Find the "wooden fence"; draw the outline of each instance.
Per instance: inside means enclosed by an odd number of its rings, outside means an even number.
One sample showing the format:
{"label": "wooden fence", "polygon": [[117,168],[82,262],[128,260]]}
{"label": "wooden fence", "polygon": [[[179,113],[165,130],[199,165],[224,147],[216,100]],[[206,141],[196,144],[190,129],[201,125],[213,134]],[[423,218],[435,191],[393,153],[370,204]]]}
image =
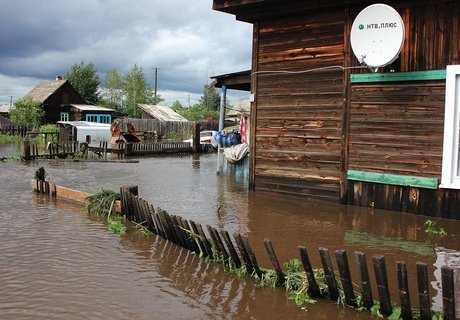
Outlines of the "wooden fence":
{"label": "wooden fence", "polygon": [[[127,130],[127,124],[132,124],[137,132],[143,132],[144,136],[148,136],[155,131],[155,136],[164,139],[179,138],[182,140],[188,139],[192,134],[194,122],[188,121],[169,121],[163,122],[158,120],[152,119],[120,118],[120,130],[126,132]],[[218,130],[218,122],[208,121],[197,121],[200,125],[201,130]]]}
{"label": "wooden fence", "polygon": [[[122,187],[120,191],[121,199],[121,213],[133,222],[142,223],[152,232],[184,248],[211,258],[216,254],[221,255],[226,265],[234,264],[237,268],[244,265],[249,273],[256,273],[261,279],[263,272],[257,262],[257,258],[252,250],[247,237],[237,233],[233,234],[234,243],[225,229],[220,231],[211,226],[206,225],[207,235],[200,224],[175,215],[170,215],[162,209],[155,210],[153,206],[138,196],[138,187]],[[315,298],[327,298],[334,301],[339,300],[339,287],[343,291],[345,303],[352,307],[357,307],[357,296],[354,290],[347,253],[343,250],[334,251],[339,273],[334,271],[328,248],[318,248],[327,287],[327,295],[320,290],[314,274],[307,250],[304,246],[298,246],[299,254],[308,282],[308,292]],[[393,304],[390,294],[387,272],[384,255],[373,255],[372,260],[381,314],[385,316],[391,315],[393,311]],[[444,319],[455,319],[455,297],[454,269],[444,265],[441,269],[442,279],[442,291],[443,313]],[[432,320],[432,314],[429,293],[428,269],[426,263],[418,262],[416,265],[418,289],[420,319]],[[409,281],[405,262],[399,260],[396,264],[397,270],[397,283],[402,319],[413,319],[413,309],[410,302]],[[355,258],[359,272],[362,302],[363,306],[368,309],[374,306],[374,302],[366,255],[362,252],[354,252]],[[285,274],[281,267],[270,239],[264,239],[264,245],[277,276],[277,285],[281,286],[285,285]]]}
{"label": "wooden fence", "polygon": [[[249,274],[255,274],[261,279],[267,271],[259,266],[256,256],[247,237],[238,233],[233,233],[233,241],[227,230],[218,230],[208,224],[205,228],[200,224],[176,215],[171,215],[159,208],[155,209],[153,205],[138,196],[138,186],[125,186],[120,188],[120,203],[119,212],[131,221],[142,225],[150,231],[174,243],[179,246],[211,259],[218,258],[226,266],[239,268],[244,266]],[[310,262],[309,254],[305,246],[298,246],[299,256],[308,284],[308,293],[315,298],[321,298],[337,301],[343,296],[344,303],[354,308],[358,307],[357,298],[359,294],[362,300],[361,306],[367,309],[375,308],[375,300],[373,296],[366,255],[362,252],[355,252],[354,254],[359,273],[360,292],[356,293],[353,287],[348,257],[346,250],[336,250],[334,254],[338,268],[338,272],[334,272],[330,251],[326,248],[319,248],[319,254],[324,274],[324,280],[327,290],[321,289],[318,281],[315,277],[314,268]],[[423,320],[431,320],[433,315],[430,302],[428,269],[426,263],[416,262],[417,279],[411,279],[418,283],[419,310],[412,309],[409,288],[409,281],[406,263],[400,260],[396,265],[398,294],[401,311],[400,318],[405,319],[414,319],[414,310],[418,313],[418,317]],[[381,255],[374,255],[371,259],[375,276],[375,285],[378,293],[379,309],[382,315],[387,316],[391,315],[393,311],[393,302],[390,294],[385,257]],[[456,319],[454,270],[448,266],[441,266],[442,305],[443,319],[450,320]],[[285,286],[286,273],[282,269],[270,239],[266,238],[263,243],[276,274],[276,286]],[[56,186],[51,188],[48,182],[34,180],[34,190],[40,193],[56,196]]]}
{"label": "wooden fence", "polygon": [[29,129],[28,127],[22,126],[12,125],[8,125],[6,126],[0,126],[0,133],[4,134],[13,135],[18,135],[22,137],[24,137],[26,136]]}
{"label": "wooden fence", "polygon": [[54,143],[48,143],[45,149],[40,149],[39,144],[33,143],[31,144],[28,140],[23,141],[23,145],[22,158],[25,160],[43,159],[66,158],[71,155],[78,151],[78,145],[76,142],[72,143],[66,143],[62,144]]}

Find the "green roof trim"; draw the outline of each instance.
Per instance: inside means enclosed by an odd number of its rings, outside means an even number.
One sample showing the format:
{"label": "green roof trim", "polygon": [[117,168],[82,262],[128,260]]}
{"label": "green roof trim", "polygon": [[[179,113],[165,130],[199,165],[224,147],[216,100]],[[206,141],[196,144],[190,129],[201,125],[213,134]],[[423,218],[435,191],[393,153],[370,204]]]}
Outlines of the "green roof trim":
{"label": "green roof trim", "polygon": [[350,74],[350,79],[351,83],[358,83],[381,82],[409,81],[416,81],[439,80],[446,80],[446,69],[440,70],[417,71],[403,72],[381,73],[354,74]]}
{"label": "green roof trim", "polygon": [[434,178],[430,178],[414,176],[409,176],[393,174],[380,173],[368,172],[353,170],[348,170],[347,175],[348,180],[352,180],[359,181],[377,183],[395,185],[415,187],[430,189],[438,189],[439,184],[438,179]]}

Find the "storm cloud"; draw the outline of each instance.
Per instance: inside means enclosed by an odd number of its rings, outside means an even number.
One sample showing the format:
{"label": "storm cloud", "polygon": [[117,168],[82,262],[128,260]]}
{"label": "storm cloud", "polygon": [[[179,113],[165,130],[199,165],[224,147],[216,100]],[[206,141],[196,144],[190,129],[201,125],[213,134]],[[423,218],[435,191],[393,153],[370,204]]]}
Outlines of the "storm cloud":
{"label": "storm cloud", "polygon": [[197,99],[212,75],[248,70],[251,62],[252,25],[234,20],[234,16],[212,10],[212,0],[139,0],[135,1],[117,0],[81,0],[75,1],[53,0],[39,1],[17,0],[3,0],[0,17],[3,26],[0,30],[0,103],[8,104],[12,95],[15,102],[41,81],[49,80],[70,70],[71,65],[82,62],[94,64],[103,83],[107,70],[114,68],[122,75],[135,64],[143,68],[149,84],[153,86],[154,68],[158,68],[158,92],[170,102],[177,100],[183,102]]}

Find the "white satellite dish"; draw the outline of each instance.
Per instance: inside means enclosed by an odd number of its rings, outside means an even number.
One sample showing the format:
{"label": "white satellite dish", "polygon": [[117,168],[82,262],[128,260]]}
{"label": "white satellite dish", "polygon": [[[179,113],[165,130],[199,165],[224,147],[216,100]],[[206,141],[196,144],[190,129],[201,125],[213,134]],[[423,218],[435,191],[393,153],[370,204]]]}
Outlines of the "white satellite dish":
{"label": "white satellite dish", "polygon": [[399,55],[404,43],[405,35],[404,23],[398,12],[393,8],[384,4],[374,4],[367,7],[360,12],[354,21],[351,30],[350,40],[352,49],[359,62],[372,68],[376,68],[383,67],[393,62]]}

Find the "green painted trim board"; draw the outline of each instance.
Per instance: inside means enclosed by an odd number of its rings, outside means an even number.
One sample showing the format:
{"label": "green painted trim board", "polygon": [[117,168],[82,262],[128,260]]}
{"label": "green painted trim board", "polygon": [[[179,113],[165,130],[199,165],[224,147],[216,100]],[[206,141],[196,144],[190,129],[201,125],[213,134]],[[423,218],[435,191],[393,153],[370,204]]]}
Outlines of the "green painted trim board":
{"label": "green painted trim board", "polygon": [[350,79],[351,83],[357,83],[380,82],[408,81],[416,81],[439,80],[446,80],[446,70],[444,69],[442,70],[414,71],[406,72],[382,73],[353,74],[350,75]]}
{"label": "green painted trim board", "polygon": [[385,184],[416,187],[431,189],[438,189],[439,184],[438,179],[414,176],[409,176],[393,174],[380,173],[368,172],[353,170],[348,170],[347,175],[347,179],[352,180]]}

